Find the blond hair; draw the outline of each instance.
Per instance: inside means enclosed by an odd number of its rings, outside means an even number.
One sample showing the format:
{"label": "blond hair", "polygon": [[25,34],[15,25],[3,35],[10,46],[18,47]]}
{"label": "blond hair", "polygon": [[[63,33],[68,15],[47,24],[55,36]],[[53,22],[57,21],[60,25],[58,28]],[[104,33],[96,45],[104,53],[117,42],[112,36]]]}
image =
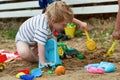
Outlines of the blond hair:
{"label": "blond hair", "polygon": [[54,2],[47,7],[46,10],[45,14],[47,14],[48,20],[51,21],[52,20],[56,23],[63,22],[61,21],[66,21],[67,23],[71,23],[73,19],[74,16],[72,10],[68,7],[70,6],[67,6],[65,2],[61,1],[57,1],[55,2]]}

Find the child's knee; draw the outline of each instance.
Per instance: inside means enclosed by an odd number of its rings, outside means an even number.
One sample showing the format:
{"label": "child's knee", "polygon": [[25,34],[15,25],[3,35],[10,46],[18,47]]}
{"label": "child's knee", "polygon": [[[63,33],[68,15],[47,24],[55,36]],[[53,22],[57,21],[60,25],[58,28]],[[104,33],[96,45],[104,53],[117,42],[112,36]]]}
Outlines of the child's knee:
{"label": "child's knee", "polygon": [[19,53],[19,54],[22,59],[32,62],[37,62],[38,61],[38,57],[33,56],[32,53],[33,52],[27,51],[23,50],[25,51],[22,50],[17,52]]}
{"label": "child's knee", "polygon": [[29,54],[30,51],[29,46],[28,44],[22,41],[20,41],[16,44],[17,50],[19,54],[22,58],[28,58]]}
{"label": "child's knee", "polygon": [[29,57],[29,52],[24,50],[19,50],[18,52],[21,57],[21,58],[26,59]]}

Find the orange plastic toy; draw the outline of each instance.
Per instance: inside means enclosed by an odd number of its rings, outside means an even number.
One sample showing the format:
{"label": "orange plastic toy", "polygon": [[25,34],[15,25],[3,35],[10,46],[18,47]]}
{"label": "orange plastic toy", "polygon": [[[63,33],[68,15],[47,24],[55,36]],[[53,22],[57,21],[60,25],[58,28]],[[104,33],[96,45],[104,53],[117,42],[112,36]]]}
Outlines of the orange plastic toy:
{"label": "orange plastic toy", "polygon": [[55,70],[55,74],[58,75],[64,75],[66,71],[65,67],[63,66],[58,66]]}

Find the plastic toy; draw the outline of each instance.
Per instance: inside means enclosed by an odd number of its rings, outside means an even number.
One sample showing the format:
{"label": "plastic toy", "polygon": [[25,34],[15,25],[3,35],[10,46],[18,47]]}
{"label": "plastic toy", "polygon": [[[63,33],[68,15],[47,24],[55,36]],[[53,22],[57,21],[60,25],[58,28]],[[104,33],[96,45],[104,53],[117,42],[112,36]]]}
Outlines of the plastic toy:
{"label": "plastic toy", "polygon": [[66,71],[65,67],[63,66],[58,66],[55,70],[55,74],[58,75],[64,75]]}
{"label": "plastic toy", "polygon": [[81,55],[81,59],[84,58],[84,55],[80,54],[76,49],[72,48],[68,48],[66,43],[59,43],[57,44],[58,46],[58,52],[61,59],[67,58],[66,57],[66,55],[73,57],[78,57],[79,59]]}
{"label": "plastic toy", "polygon": [[63,56],[64,55],[64,51],[61,46],[59,47],[58,48],[58,52],[60,56]]}
{"label": "plastic toy", "polygon": [[6,63],[4,63],[7,59],[6,55],[4,55],[0,54],[0,71],[3,71],[4,70],[6,65],[4,64]]}
{"label": "plastic toy", "polygon": [[54,35],[58,35],[59,33],[56,29],[54,32]]}
{"label": "plastic toy", "polygon": [[69,23],[68,22],[67,27],[72,28],[77,26],[73,23]]}
{"label": "plastic toy", "polygon": [[27,75],[22,75],[21,74],[20,79],[25,80],[33,80],[34,76],[33,76],[26,74]]}
{"label": "plastic toy", "polygon": [[30,74],[30,71],[28,70],[19,70],[19,72],[22,72],[26,74]]}
{"label": "plastic toy", "polygon": [[47,73],[50,74],[54,74],[54,71],[50,70],[48,70]]}
{"label": "plastic toy", "polygon": [[41,69],[37,68],[36,68],[32,70],[31,71],[30,73],[33,77],[34,75],[34,79],[35,78],[42,76],[42,73]]}
{"label": "plastic toy", "polygon": [[84,55],[80,54],[78,54],[77,57],[79,59],[84,59],[86,57]]}
{"label": "plastic toy", "polygon": [[88,67],[92,67],[97,68],[99,65],[99,63],[95,64],[89,64],[83,68],[86,70]]}
{"label": "plastic toy", "polygon": [[82,60],[84,57],[85,56],[81,54],[74,48],[68,48],[65,52],[65,54],[69,56],[74,57],[80,58],[80,56]]}
{"label": "plastic toy", "polygon": [[0,63],[0,72],[2,72],[5,68],[6,65],[4,63]]}
{"label": "plastic toy", "polygon": [[0,54],[0,63],[4,63],[7,59],[6,55],[4,55]]}
{"label": "plastic toy", "polygon": [[102,74],[106,71],[102,68],[97,68],[93,67],[89,67],[88,66],[87,71],[94,74]]}
{"label": "plastic toy", "polygon": [[99,68],[103,68],[104,69],[106,73],[114,72],[115,70],[116,69],[114,64],[107,62],[101,62],[99,66],[97,67]]}
{"label": "plastic toy", "polygon": [[[45,55],[46,62],[52,62],[51,66],[50,64],[49,66],[53,69],[55,69],[57,65],[61,65],[62,63],[60,59],[58,54],[57,43],[55,39],[49,39],[46,43],[45,48],[45,52],[46,50]],[[47,66],[43,66],[39,63],[38,67],[40,68],[44,68]]]}
{"label": "plastic toy", "polygon": [[89,35],[87,31],[85,29],[84,31],[86,35],[88,40],[86,44],[87,49],[91,51],[97,50],[96,49],[97,47],[95,41],[92,40]]}
{"label": "plastic toy", "polygon": [[16,74],[16,78],[18,78],[19,79],[21,75],[25,75],[26,74],[22,72],[18,72],[20,73]]}
{"label": "plastic toy", "polygon": [[57,41],[61,41],[70,40],[72,38],[69,36],[65,35],[65,34],[64,30],[58,30],[60,31],[55,30],[54,33],[54,35],[57,39]]}
{"label": "plastic toy", "polygon": [[111,47],[109,49],[106,54],[106,57],[110,57],[114,52],[115,45],[118,43],[118,40],[114,40],[114,42],[113,42]]}
{"label": "plastic toy", "polygon": [[74,23],[69,23],[71,24],[67,24],[67,26],[65,28],[65,34],[71,37],[72,38],[74,38],[76,26]]}
{"label": "plastic toy", "polygon": [[[0,50],[0,55],[6,55],[6,57],[8,61],[12,59],[19,58],[20,58],[20,56],[17,51],[13,52],[13,53],[8,51],[2,50],[1,52]],[[4,59],[3,57],[2,59]],[[1,58],[0,57],[0,59],[1,59]]]}
{"label": "plastic toy", "polygon": [[67,48],[67,44],[63,43],[57,43],[58,49],[58,53],[61,59],[67,58],[66,57],[65,51],[69,48]]}
{"label": "plastic toy", "polygon": [[[106,73],[114,72],[116,68],[115,68],[115,65],[109,62],[101,62],[99,64],[97,63],[97,64],[90,64],[84,67],[85,70],[87,70],[88,72],[91,72],[91,73],[103,73],[102,71],[104,70],[104,72],[106,72]],[[103,68],[101,69],[101,68]],[[102,69],[104,69],[102,70]]]}

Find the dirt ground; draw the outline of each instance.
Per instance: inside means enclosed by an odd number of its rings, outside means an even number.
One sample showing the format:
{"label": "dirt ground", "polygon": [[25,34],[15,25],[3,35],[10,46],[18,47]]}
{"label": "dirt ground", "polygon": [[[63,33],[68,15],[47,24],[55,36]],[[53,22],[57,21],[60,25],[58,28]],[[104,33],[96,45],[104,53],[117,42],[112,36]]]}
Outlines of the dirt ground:
{"label": "dirt ground", "polygon": [[[80,53],[85,55],[85,59],[80,60],[76,58],[66,59],[63,60],[63,66],[65,66],[66,70],[66,74],[61,76],[58,76],[54,74],[50,75],[51,74],[47,74],[47,71],[44,72],[42,77],[46,78],[48,80],[120,80],[120,65],[118,63],[120,60],[120,56],[119,58],[120,54],[119,46],[118,44],[114,54],[112,54],[114,55],[108,58],[104,57],[105,54],[108,48],[107,48],[103,46],[102,47],[98,46],[97,50],[94,52],[90,52],[86,49],[85,45],[85,41],[87,41],[83,39],[85,38],[76,38],[66,42],[67,43],[69,47],[73,47],[80,51]],[[34,68],[37,68],[38,64],[36,63],[32,63],[24,61],[20,59],[16,59],[18,60],[9,61],[11,62],[7,63],[6,69],[2,72],[0,72],[0,80],[19,80],[15,78],[15,76],[18,72],[18,70],[23,69],[30,69],[30,70]],[[98,74],[94,74],[88,73],[85,69],[84,71],[84,66],[88,64],[98,63],[102,61],[106,61],[114,63],[116,67],[116,71],[111,73]],[[1,44],[3,45],[0,47],[8,50],[15,51],[15,46],[14,41],[8,41]],[[36,78],[38,79],[34,79],[36,80],[40,80],[40,78]],[[9,42],[9,46],[8,44]]]}

